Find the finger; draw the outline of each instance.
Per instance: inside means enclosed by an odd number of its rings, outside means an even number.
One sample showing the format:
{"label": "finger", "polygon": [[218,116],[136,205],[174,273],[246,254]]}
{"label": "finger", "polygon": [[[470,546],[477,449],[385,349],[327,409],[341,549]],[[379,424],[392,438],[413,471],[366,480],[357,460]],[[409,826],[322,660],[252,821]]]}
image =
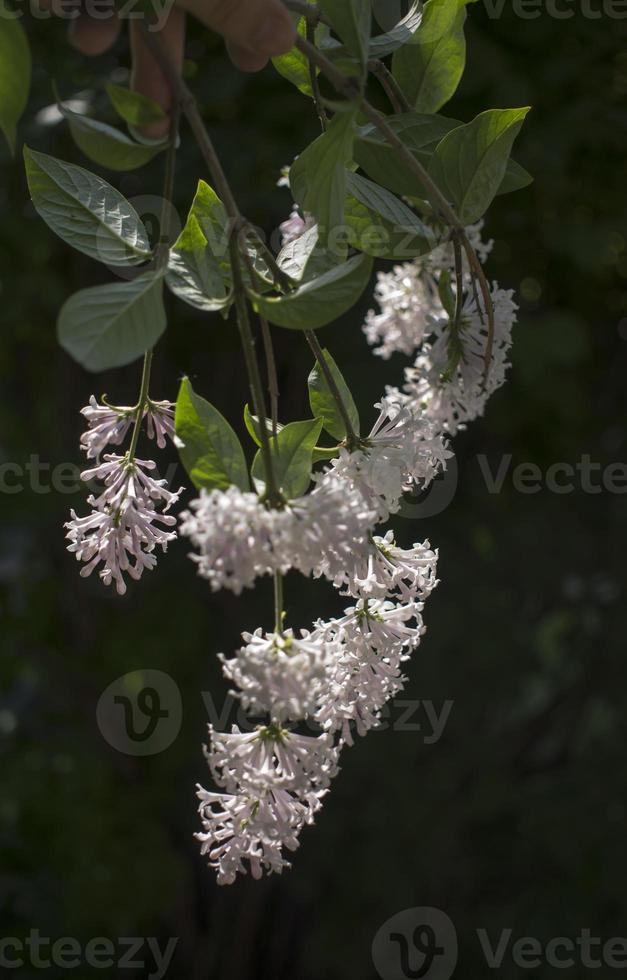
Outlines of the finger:
{"label": "finger", "polygon": [[85,55],[94,56],[100,55],[110,49],[118,38],[121,25],[113,4],[111,4],[110,17],[96,19],[84,12],[71,22],[68,33],[69,39],[72,45]]}
{"label": "finger", "polygon": [[[160,104],[167,115],[172,107],[173,94],[166,77],[147,47],[143,38],[141,28],[137,21],[131,21],[130,28],[131,45],[133,58],[132,89]],[[179,8],[173,7],[166,22],[159,32],[158,37],[173,64],[180,72],[183,62],[185,35],[185,13]],[[142,127],[141,131],[147,137],[156,139],[165,137],[169,133],[170,121],[166,119]]]}
{"label": "finger", "polygon": [[268,62],[267,56],[250,49],[240,46],[232,42],[227,41],[227,48],[231,59],[234,65],[243,72],[256,72],[264,68]]}
{"label": "finger", "polygon": [[244,49],[266,59],[285,53],[291,49],[295,42],[295,30],[290,14],[279,0],[181,0],[182,5],[194,16],[209,28],[223,35],[234,47],[239,56]]}

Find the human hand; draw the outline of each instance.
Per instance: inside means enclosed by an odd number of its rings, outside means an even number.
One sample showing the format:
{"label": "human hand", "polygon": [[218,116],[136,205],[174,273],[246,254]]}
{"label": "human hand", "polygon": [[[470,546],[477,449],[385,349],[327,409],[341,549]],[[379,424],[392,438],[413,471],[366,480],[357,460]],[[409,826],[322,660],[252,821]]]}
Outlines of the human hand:
{"label": "human hand", "polygon": [[[208,28],[217,32],[225,38],[232,61],[240,70],[252,72],[262,69],[270,58],[288,52],[295,42],[295,30],[290,16],[280,0],[176,0],[159,32],[159,37],[174,63],[182,67],[185,35],[185,13],[189,13]],[[133,57],[132,88],[159,103],[168,113],[172,102],[172,94],[166,78],[144,42],[140,22],[130,19],[130,32]],[[96,19],[83,12],[70,26],[70,38],[74,46],[87,55],[98,55],[109,49],[118,37],[122,21],[117,15],[107,19]],[[169,122],[168,118],[144,128],[145,136],[160,138],[168,132]]]}

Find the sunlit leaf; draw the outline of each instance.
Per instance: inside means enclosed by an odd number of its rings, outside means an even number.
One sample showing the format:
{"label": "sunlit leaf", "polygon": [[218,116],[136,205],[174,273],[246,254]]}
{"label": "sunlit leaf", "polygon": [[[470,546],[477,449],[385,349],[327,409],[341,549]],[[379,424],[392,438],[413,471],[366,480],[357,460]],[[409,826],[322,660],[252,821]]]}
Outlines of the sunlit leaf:
{"label": "sunlit leaf", "polygon": [[112,266],[136,264],[147,260],[152,256],[147,231],[133,207],[118,191],[101,178],[84,169],[31,149],[24,146],[24,158],[29,189],[34,206],[41,217],[60,238],[86,255]]}
{"label": "sunlit leaf", "polygon": [[291,329],[316,329],[339,318],[355,304],[365,289],[370,279],[372,267],[372,258],[364,255],[356,256],[319,277],[306,283],[293,293],[278,297],[268,297],[251,293],[251,298],[256,308],[269,322]]}
{"label": "sunlit leaf", "polygon": [[185,377],[181,383],[176,405],[175,426],[181,460],[196,489],[217,489],[224,490],[234,485],[245,491],[250,489],[245,456],[237,435],[222,414],[206,400],[195,393],[189,380]]}

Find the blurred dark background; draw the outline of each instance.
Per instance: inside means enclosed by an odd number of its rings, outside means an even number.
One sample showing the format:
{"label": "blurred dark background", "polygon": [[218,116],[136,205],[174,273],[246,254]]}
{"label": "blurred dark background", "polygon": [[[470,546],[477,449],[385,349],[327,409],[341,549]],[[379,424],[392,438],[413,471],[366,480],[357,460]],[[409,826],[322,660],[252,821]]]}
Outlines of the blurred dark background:
{"label": "blurred dark background", "polygon": [[[494,20],[480,2],[470,8],[469,67],[448,114],[468,119],[487,107],[534,106],[515,155],[536,176],[532,188],[495,202],[486,232],[497,241],[488,274],[521,295],[510,382],[490,403],[487,416],[457,440],[458,488],[447,508],[428,519],[395,522],[402,544],[429,537],[440,550],[440,586],[426,607],[427,635],[413,662],[404,701],[454,702],[442,736],[434,745],[423,705],[411,719],[421,731],[397,725],[402,711],[394,707],[382,730],[350,749],[315,828],[304,832],[292,871],[257,883],[248,878],[221,890],[197,851],[194,783],[210,784],[201,749],[208,717],[201,693],[208,692],[220,711],[227,691],[215,654],[235,650],[241,630],[272,625],[269,584],[238,598],[212,594],[195,575],[182,541],[123,600],[80,571],[64,547],[63,526],[71,506],[85,512],[84,495],[51,489],[51,472],[61,464],[79,465],[80,408],[92,392],[122,403],[135,399],[139,365],[100,378],[86,375],[56,346],[55,317],[62,302],[79,287],[106,281],[109,273],[56,240],[29,204],[22,165],[0,149],[1,420],[0,462],[26,467],[22,492],[7,492],[18,478],[6,470],[0,506],[0,754],[0,920],[2,936],[75,937],[83,945],[93,937],[179,937],[168,978],[251,980],[375,979],[371,941],[388,917],[413,906],[435,906],[448,914],[459,932],[461,976],[486,975],[476,930],[540,938],[627,935],[626,862],[625,496],[602,487],[602,472],[626,459],[627,295],[625,160],[627,125],[627,22],[605,15],[589,20],[573,2],[574,18],[522,20],[509,8]],[[280,169],[317,133],[309,103],[271,70],[249,78],[232,70],[217,39],[190,25],[186,69],[245,213],[269,231],[287,216],[290,195],[275,187]],[[169,297],[170,327],[156,355],[153,396],[174,398],[183,373],[245,433],[239,415],[247,394],[234,324],[198,314]],[[66,97],[84,93],[113,122],[102,91],[105,80],[126,81],[129,58],[126,40],[111,54],[88,62],[66,46],[63,23],[28,20],[36,67],[31,102],[20,135],[31,146],[91,168],[49,110],[53,77]],[[122,674],[141,669],[161,669],[175,679],[183,698],[183,729],[170,749],[145,759],[121,754],[106,742],[96,722],[96,705],[103,690]],[[354,315],[320,333],[349,378],[365,417],[387,381],[398,381],[404,361],[373,359],[359,331],[367,299]],[[300,335],[276,329],[284,420],[306,417],[309,353]],[[597,492],[575,475],[572,492],[517,493],[510,477],[520,463],[575,465],[588,455]],[[342,608],[327,586],[294,577],[287,582],[288,620],[297,627]],[[204,166],[185,128],[176,189],[176,207],[185,214]],[[105,173],[130,198],[160,193],[160,160],[126,177]],[[79,969],[80,976],[150,976],[152,961],[141,968]],[[512,456],[500,493],[490,493],[478,457],[493,471]],[[507,956],[497,974],[507,979],[529,974]],[[25,978],[41,974],[28,963],[19,971]],[[550,977],[555,970],[543,964],[532,974]],[[566,975],[587,975],[579,964]]]}

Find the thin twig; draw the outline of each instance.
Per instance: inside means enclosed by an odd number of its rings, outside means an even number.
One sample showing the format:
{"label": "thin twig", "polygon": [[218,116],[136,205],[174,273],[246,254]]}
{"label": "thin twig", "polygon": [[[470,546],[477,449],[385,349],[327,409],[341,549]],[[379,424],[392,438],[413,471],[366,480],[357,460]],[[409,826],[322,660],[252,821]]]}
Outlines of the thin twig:
{"label": "thin twig", "polygon": [[133,461],[136,453],[145,407],[148,401],[153,352],[152,349],[145,352],[143,364],[141,384],[133,430],[130,446],[126,457],[129,463]]}
{"label": "thin twig", "polygon": [[[278,430],[278,410],[279,390],[275,356],[271,333],[267,319],[258,312],[257,316],[260,322],[267,370],[268,389],[270,397],[271,409],[272,437],[276,438]],[[241,247],[241,240],[245,234],[245,228],[240,233],[240,251],[243,257],[253,288],[259,288],[259,276],[252,260],[246,249]],[[259,418],[259,425],[265,425],[265,419]]]}
{"label": "thin twig", "polygon": [[[487,382],[491,366],[495,331],[494,308],[490,288],[476,253],[465,236],[460,240],[467,256],[473,274],[473,282],[478,282],[482,295],[488,322],[488,329],[484,359],[484,369],[483,382],[485,387]],[[484,311],[478,302],[478,311],[482,321],[484,318]]]}
{"label": "thin twig", "polygon": [[283,592],[283,577],[280,571],[274,572],[274,592],[275,614],[275,630],[276,634],[282,634],[284,623],[284,611],[283,607],[284,603]]}
{"label": "thin twig", "polygon": [[407,99],[404,93],[396,80],[383,61],[379,59],[371,59],[368,63],[368,70],[378,79],[385,91],[395,112],[400,113],[411,112],[414,108]]}
{"label": "thin twig", "polygon": [[[314,103],[323,132],[327,130],[328,120],[324,106],[321,97],[318,76],[318,68],[308,59],[311,89]],[[316,29],[315,25],[312,21],[308,20],[306,30],[308,42],[315,47],[315,37]]]}
{"label": "thin twig", "polygon": [[[247,224],[239,209],[220,161],[201,116],[195,99],[160,40],[150,29],[146,21],[142,19],[141,24],[144,41],[163,71],[174,95],[189,123],[199,148],[212,176],[217,194],[221,199],[230,220],[229,252],[232,270],[234,302],[239,331],[250,385],[254,409],[259,419],[264,421],[267,416],[262,384],[255,352],[255,345],[249,317],[247,297],[242,274],[242,261],[237,238],[239,231]],[[271,504],[277,506],[281,503],[281,495],[276,482],[269,436],[265,424],[260,424],[260,436],[268,499]]]}
{"label": "thin twig", "polygon": [[[169,144],[166,155],[158,242],[155,251],[156,258],[155,267],[157,275],[163,274],[167,266],[169,255],[171,228],[172,203],[176,165],[176,158],[180,117],[180,110],[177,103],[172,110],[170,123]],[[144,355],[140,388],[130,445],[127,455],[128,462],[132,462],[135,456],[145,409],[148,403],[153,355],[153,350],[149,349]]]}
{"label": "thin twig", "polygon": [[268,387],[270,398],[271,407],[272,435],[276,439],[278,428],[278,411],[279,393],[278,378],[274,350],[270,328],[266,318],[260,314],[259,317],[261,328],[267,367]]}
{"label": "thin twig", "polygon": [[170,123],[169,144],[166,156],[164,179],[162,194],[162,204],[160,220],[160,235],[157,250],[157,269],[162,272],[166,267],[168,262],[172,224],[172,205],[176,168],[176,159],[180,118],[180,106],[176,101],[171,111]]}
{"label": "thin twig", "polygon": [[328,23],[320,7],[314,4],[310,4],[304,0],[283,0],[285,7],[293,12],[297,13],[315,26],[321,22]]}
{"label": "thin twig", "polygon": [[491,363],[494,332],[494,309],[489,286],[480,262],[466,234],[465,229],[449,203],[429,174],[419,161],[404,144],[382,114],[364,98],[358,83],[353,79],[343,75],[330,60],[304,38],[299,36],[296,42],[298,49],[324,73],[339,93],[349,100],[355,102],[369,121],[374,125],[423,187],[430,202],[442,220],[456,231],[468,258],[472,278],[477,280],[483,297],[488,321],[488,337],[486,345],[484,383],[486,382]]}
{"label": "thin twig", "polygon": [[267,265],[274,282],[279,289],[286,293],[292,292],[294,285],[290,278],[279,265],[276,258],[262,236],[254,225],[249,222],[245,222],[242,230],[244,234],[251,233],[255,238],[257,243],[261,250],[262,256]]}
{"label": "thin twig", "polygon": [[359,444],[359,437],[355,431],[349,414],[332,372],[325,357],[315,332],[311,330],[305,330],[305,337],[314,355],[339,411],[346,430],[348,447],[351,448]]}
{"label": "thin twig", "polygon": [[455,265],[456,287],[456,301],[454,321],[454,327],[455,335],[459,337],[459,332],[462,318],[463,302],[463,262],[461,246],[458,235],[453,235],[453,244]]}

